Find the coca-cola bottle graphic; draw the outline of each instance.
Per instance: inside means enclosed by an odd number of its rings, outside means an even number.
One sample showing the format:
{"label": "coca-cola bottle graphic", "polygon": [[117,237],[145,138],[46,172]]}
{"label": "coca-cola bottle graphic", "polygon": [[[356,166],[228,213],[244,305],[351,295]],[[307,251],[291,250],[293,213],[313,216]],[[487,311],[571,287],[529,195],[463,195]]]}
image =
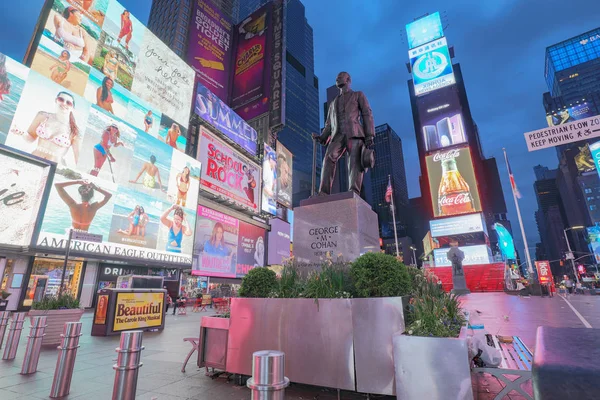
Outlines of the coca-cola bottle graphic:
{"label": "coca-cola bottle graphic", "polygon": [[469,186],[458,170],[457,168],[456,161],[454,157],[447,158],[443,157],[442,163],[442,177],[438,192],[438,196],[439,216],[447,216],[475,212]]}

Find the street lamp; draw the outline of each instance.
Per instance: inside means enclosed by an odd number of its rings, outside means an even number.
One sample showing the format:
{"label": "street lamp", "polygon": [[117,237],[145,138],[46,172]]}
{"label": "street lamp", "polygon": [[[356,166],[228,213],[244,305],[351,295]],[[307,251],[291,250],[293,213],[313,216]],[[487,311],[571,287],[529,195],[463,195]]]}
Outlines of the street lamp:
{"label": "street lamp", "polygon": [[574,227],[570,227],[563,230],[564,232],[564,236],[567,244],[568,252],[570,253],[570,257],[573,271],[575,275],[577,283],[580,283],[579,276],[576,269],[575,265],[574,256],[570,246],[569,240],[567,235],[567,231],[569,230],[584,229],[584,226],[572,226]]}
{"label": "street lamp", "polygon": [[413,256],[414,265],[415,267],[417,266],[416,255],[415,253],[416,247],[415,247],[411,245],[410,248],[412,250]]}

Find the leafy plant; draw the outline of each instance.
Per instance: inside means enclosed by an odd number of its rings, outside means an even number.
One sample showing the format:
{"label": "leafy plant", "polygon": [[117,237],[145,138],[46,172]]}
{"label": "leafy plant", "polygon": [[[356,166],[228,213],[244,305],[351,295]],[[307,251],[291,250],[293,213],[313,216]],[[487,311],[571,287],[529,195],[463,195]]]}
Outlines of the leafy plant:
{"label": "leafy plant", "polygon": [[381,253],[366,253],[355,260],[351,266],[351,274],[356,290],[357,297],[388,297],[408,295],[411,291],[411,278],[405,265],[400,262],[393,256]]}
{"label": "leafy plant", "polygon": [[283,267],[278,283],[278,288],[276,297],[283,298],[297,298],[302,297],[305,287],[305,283],[296,265],[292,263],[288,263]]}
{"label": "leafy plant", "polygon": [[310,273],[307,279],[303,297],[316,299],[323,298],[348,298],[352,297],[353,287],[351,279],[345,264],[336,264],[329,262],[322,266],[321,271],[314,271]]}
{"label": "leafy plant", "polygon": [[71,309],[78,309],[80,306],[80,302],[73,295],[66,293],[60,295],[44,297],[41,301],[36,301],[32,303],[31,310],[48,310]]}
{"label": "leafy plant", "polygon": [[242,280],[241,286],[239,292],[239,297],[262,298],[270,297],[276,292],[278,285],[276,274],[274,271],[264,267],[259,267],[251,270],[248,273]]}

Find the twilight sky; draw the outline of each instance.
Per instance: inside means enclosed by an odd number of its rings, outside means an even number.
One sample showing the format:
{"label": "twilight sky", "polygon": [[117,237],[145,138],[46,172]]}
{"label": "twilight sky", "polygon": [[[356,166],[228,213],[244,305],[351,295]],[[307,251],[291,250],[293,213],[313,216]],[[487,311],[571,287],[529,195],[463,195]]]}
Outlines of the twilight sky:
{"label": "twilight sky", "polygon": [[[529,247],[533,248],[539,239],[534,217],[537,206],[533,189],[533,166],[540,164],[555,168],[558,162],[553,149],[528,153],[522,133],[546,126],[541,94],[547,90],[543,75],[545,47],[600,26],[600,2],[577,0],[567,2],[555,0],[470,0],[405,2],[396,0],[380,0],[369,2],[358,0],[303,0],[308,21],[314,29],[315,70],[320,82],[320,104],[324,102],[326,88],[334,83],[335,75],[343,69],[352,75],[354,88],[365,92],[371,102],[376,124],[388,123],[402,137],[410,197],[419,196],[417,150],[406,81],[410,78],[405,66],[408,59],[404,26],[416,17],[437,11],[441,12],[449,44],[455,47],[455,61],[461,64],[473,117],[479,126],[485,157],[497,157],[506,200],[518,250],[522,255],[523,248],[501,148],[507,148],[516,180],[523,197],[520,202]],[[0,13],[0,51],[21,62],[31,37],[43,0],[12,1],[11,12]],[[143,24],[147,22],[151,0],[120,0]]]}

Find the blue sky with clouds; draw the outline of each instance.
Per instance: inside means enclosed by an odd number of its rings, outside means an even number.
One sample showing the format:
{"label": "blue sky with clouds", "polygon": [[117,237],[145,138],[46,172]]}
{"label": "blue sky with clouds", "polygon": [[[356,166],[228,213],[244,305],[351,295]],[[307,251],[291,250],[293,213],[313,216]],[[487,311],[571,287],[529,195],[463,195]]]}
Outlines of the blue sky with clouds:
{"label": "blue sky with clouds", "polygon": [[[497,158],[509,213],[515,231],[518,249],[522,253],[523,246],[518,234],[517,220],[501,149],[507,147],[517,183],[523,195],[521,206],[529,246],[534,247],[538,237],[534,214],[537,207],[533,190],[533,166],[540,164],[555,168],[558,162],[553,149],[528,154],[523,136],[524,132],[545,127],[545,115],[542,103],[542,93],[548,90],[543,77],[545,47],[600,26],[600,2],[577,0],[566,1],[550,0],[455,0],[451,1],[431,0],[410,2],[394,0],[363,1],[359,0],[303,0],[308,21],[314,29],[315,70],[320,80],[320,99],[324,101],[326,88],[332,84],[337,73],[345,69],[352,74],[354,87],[366,93],[372,105],[376,124],[389,123],[403,140],[410,197],[419,196],[417,150],[406,81],[410,78],[405,66],[408,57],[404,26],[416,17],[437,11],[443,15],[446,36],[455,49],[455,62],[461,62],[472,114],[479,127],[485,156]],[[24,55],[42,5],[42,0],[11,2],[11,12],[0,13],[0,51],[20,61]],[[121,0],[122,4],[143,23],[147,22],[151,0]]]}

